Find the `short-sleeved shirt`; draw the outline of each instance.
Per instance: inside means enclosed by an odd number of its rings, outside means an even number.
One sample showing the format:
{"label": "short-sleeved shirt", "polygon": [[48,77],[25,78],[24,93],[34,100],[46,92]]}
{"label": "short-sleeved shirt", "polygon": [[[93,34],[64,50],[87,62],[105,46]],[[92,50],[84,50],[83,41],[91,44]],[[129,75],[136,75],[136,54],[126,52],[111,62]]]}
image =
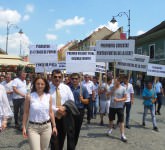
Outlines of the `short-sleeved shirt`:
{"label": "short-sleeved shirt", "polygon": [[[111,98],[111,102],[110,107],[113,108],[123,108],[125,102],[124,101],[120,102],[115,102],[114,100],[115,96],[117,98],[123,98],[125,96],[126,92],[126,88],[122,86],[119,87],[119,88],[115,90],[116,91],[112,94]],[[111,91],[112,91],[114,87],[112,86],[110,90]]]}
{"label": "short-sleeved shirt", "polygon": [[130,83],[128,83],[128,86],[124,84],[125,89],[126,87],[127,100],[124,102],[130,102],[131,100],[131,99],[130,95],[133,94],[134,94],[134,90],[132,84]]}
{"label": "short-sleeved shirt", "polygon": [[95,85],[94,83],[94,87],[95,97],[99,96],[98,95],[98,90],[99,86],[97,82]]}
{"label": "short-sleeved shirt", "polygon": [[100,85],[100,90],[105,91],[105,92],[99,95],[101,97],[99,97],[101,101],[106,101],[107,99],[106,94],[107,88],[107,84],[106,83],[102,83],[101,87]]}
{"label": "short-sleeved shirt", "polygon": [[156,93],[161,93],[162,85],[160,82],[157,82],[155,86]]}
{"label": "short-sleeved shirt", "polygon": [[[26,95],[27,91],[26,86],[26,80],[23,80],[23,81],[19,78],[15,78],[13,81],[12,85],[14,88],[15,86],[17,90],[23,94]],[[16,99],[25,98],[21,96],[22,95],[16,94],[14,91],[13,95],[13,99]]]}
{"label": "short-sleeved shirt", "polygon": [[[61,101],[61,105],[63,105],[66,101],[70,100],[74,101],[73,93],[72,92],[69,86],[66,85],[62,83],[60,83],[60,85],[58,87],[60,91]],[[57,113],[55,112],[59,109],[57,108],[56,107],[56,86],[53,84],[51,84],[50,87],[50,93],[52,96],[52,108],[55,113]]]}
{"label": "short-sleeved shirt", "polygon": [[83,82],[82,80],[82,85],[86,87],[89,94],[91,95],[92,93],[93,90],[94,92],[94,83],[91,81],[86,82],[85,79]]}
{"label": "short-sleeved shirt", "polygon": [[[153,89],[150,90],[146,88],[144,88],[142,95],[144,97],[150,97],[154,96],[154,98],[157,98],[156,94]],[[143,103],[145,106],[149,106],[153,105],[152,100],[152,98],[146,100],[145,99]]]}
{"label": "short-sleeved shirt", "polygon": [[[84,108],[84,104],[80,101],[79,96],[80,98],[80,86],[79,86],[76,88],[75,88],[72,86],[70,87],[72,92],[73,92],[73,95],[75,100],[75,104],[77,107],[78,108],[83,109]],[[82,86],[82,95],[84,99],[88,99],[89,97],[88,91],[87,91],[86,87]]]}

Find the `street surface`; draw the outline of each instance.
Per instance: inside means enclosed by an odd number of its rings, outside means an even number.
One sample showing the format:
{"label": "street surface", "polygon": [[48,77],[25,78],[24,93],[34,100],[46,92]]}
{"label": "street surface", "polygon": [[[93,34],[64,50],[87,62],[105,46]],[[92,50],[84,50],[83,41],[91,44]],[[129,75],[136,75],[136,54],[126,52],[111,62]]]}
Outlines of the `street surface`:
{"label": "street surface", "polygon": [[[156,132],[152,130],[152,125],[150,113],[147,117],[146,126],[147,127],[143,128],[141,124],[143,109],[142,100],[139,98],[135,98],[135,103],[132,108],[131,115],[131,119],[130,126],[131,124],[131,129],[126,129],[125,133],[128,139],[128,143],[123,143],[120,139],[120,135],[119,128],[113,130],[112,136],[110,137],[107,136],[106,133],[108,129],[108,120],[107,116],[103,119],[105,119],[105,126],[100,126],[99,123],[99,116],[98,114],[97,119],[92,120],[90,125],[86,125],[86,119],[84,119],[84,121],[80,136],[78,145],[77,146],[77,150],[114,150],[149,150],[164,150],[165,148],[165,106],[162,106],[161,112],[160,116],[156,115],[159,132]],[[0,150],[29,150],[28,140],[23,139],[21,132],[18,131],[13,128],[14,125],[12,121],[12,123],[4,132],[0,133]],[[66,150],[66,143],[65,146],[64,150]]]}

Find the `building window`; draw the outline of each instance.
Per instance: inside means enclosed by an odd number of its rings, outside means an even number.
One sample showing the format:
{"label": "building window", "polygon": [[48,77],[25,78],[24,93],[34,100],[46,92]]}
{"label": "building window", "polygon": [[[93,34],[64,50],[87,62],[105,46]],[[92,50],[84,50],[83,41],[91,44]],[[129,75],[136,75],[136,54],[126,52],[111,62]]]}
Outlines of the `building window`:
{"label": "building window", "polygon": [[142,54],[142,48],[137,48],[137,54],[143,55]]}
{"label": "building window", "polygon": [[151,44],[150,46],[149,44],[149,53],[150,59],[154,59],[155,57],[155,44]]}

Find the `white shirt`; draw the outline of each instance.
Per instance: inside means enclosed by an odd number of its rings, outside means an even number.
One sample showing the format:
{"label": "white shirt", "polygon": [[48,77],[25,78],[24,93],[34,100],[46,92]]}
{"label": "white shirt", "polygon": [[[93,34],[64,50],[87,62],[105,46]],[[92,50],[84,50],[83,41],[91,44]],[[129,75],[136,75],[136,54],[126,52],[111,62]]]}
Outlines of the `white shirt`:
{"label": "white shirt", "polygon": [[160,82],[157,82],[155,86],[156,93],[161,93],[162,85]]}
{"label": "white shirt", "polygon": [[[61,99],[61,105],[63,105],[66,101],[70,100],[74,101],[74,97],[72,92],[69,86],[66,85],[62,83],[60,83],[60,85],[58,87],[60,91]],[[56,88],[54,84],[51,84],[50,87],[50,93],[52,96],[52,108],[56,115],[56,110],[57,112],[58,108],[56,108]]]}
{"label": "white shirt", "polygon": [[40,123],[47,121],[50,119],[49,113],[50,101],[50,94],[48,94],[44,93],[41,99],[39,97],[37,93],[35,92],[34,92],[30,94],[30,103],[29,118],[30,121]]}
{"label": "white shirt", "polygon": [[82,81],[82,85],[86,87],[89,94],[91,95],[92,93],[93,90],[94,92],[94,83],[91,81],[89,80],[87,83],[84,79],[84,81]]}
{"label": "white shirt", "polygon": [[124,84],[125,89],[126,87],[127,100],[124,102],[130,102],[131,100],[131,99],[130,95],[133,94],[134,94],[134,90],[132,84],[130,83],[128,83],[128,86]]}
{"label": "white shirt", "polygon": [[[6,92],[13,92],[13,87],[12,86],[13,80],[11,80],[11,81],[7,83],[6,81],[3,81],[2,85],[5,87]],[[11,101],[12,101],[13,94],[7,94],[8,100]]]}
{"label": "white shirt", "polygon": [[0,85],[0,118],[3,117],[1,118],[5,117],[8,118],[13,116],[13,114],[9,104],[5,89],[3,85]]}
{"label": "white shirt", "polygon": [[[23,81],[19,78],[17,78],[13,80],[12,86],[15,87],[17,87],[15,88],[23,94],[26,95],[27,91],[26,86],[26,80]],[[14,93],[13,94],[13,99],[15,99],[24,98],[18,94]]]}

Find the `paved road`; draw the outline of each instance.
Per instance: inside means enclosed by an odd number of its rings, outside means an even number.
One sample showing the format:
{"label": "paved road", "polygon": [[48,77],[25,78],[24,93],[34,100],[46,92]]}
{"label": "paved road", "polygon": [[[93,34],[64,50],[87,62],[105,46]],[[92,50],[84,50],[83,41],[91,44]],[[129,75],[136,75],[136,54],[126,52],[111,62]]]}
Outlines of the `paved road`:
{"label": "paved road", "polygon": [[[145,129],[141,125],[141,121],[143,109],[142,100],[136,97],[135,102],[135,103],[132,109],[131,120],[131,129],[126,129],[126,135],[128,139],[128,142],[126,143],[121,142],[119,128],[113,130],[113,133],[111,137],[107,137],[106,134],[108,127],[108,120],[106,116],[105,119],[105,126],[99,126],[99,116],[96,117],[98,118],[94,120],[93,119],[91,124],[89,125],[86,124],[86,118],[85,121],[84,121],[80,136],[78,145],[77,146],[77,150],[108,150],[112,149],[119,150],[153,150],[164,150],[165,146],[165,106],[162,107],[162,115],[160,116],[155,116],[157,117],[157,121],[160,132],[158,132],[152,131],[152,126],[151,117],[152,116],[148,115]],[[23,139],[21,133],[12,128],[13,124],[11,124],[11,125],[8,129],[1,133],[0,134],[0,150],[29,150],[28,141]]]}

